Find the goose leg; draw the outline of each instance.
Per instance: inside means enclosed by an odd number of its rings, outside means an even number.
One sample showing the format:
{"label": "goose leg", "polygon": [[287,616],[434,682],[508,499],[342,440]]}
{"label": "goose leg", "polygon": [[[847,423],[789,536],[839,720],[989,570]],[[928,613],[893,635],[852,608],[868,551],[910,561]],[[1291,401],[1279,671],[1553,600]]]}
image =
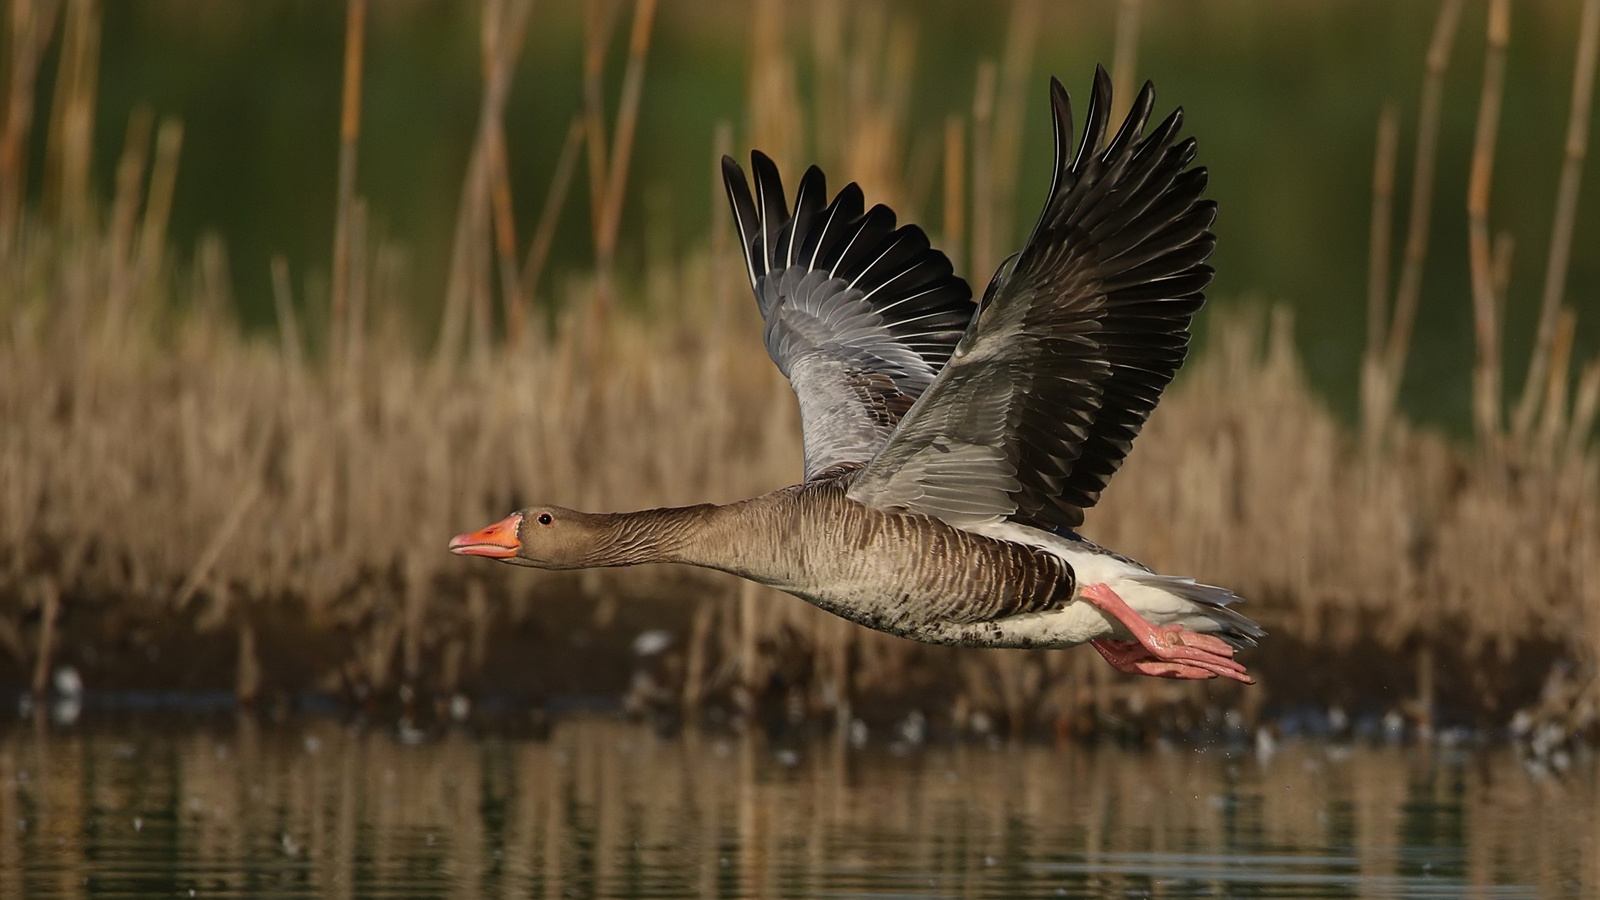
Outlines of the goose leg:
{"label": "goose leg", "polygon": [[1184,679],[1200,679],[1221,676],[1248,684],[1253,683],[1244,666],[1233,659],[1233,648],[1218,638],[1184,629],[1178,625],[1157,626],[1142,617],[1105,584],[1085,585],[1079,592],[1081,598],[1120,622],[1136,639],[1132,642],[1098,638],[1090,642],[1112,666],[1120,671],[1151,676]]}
{"label": "goose leg", "polygon": [[1187,664],[1156,659],[1149,650],[1137,642],[1108,639],[1094,639],[1089,642],[1113,668],[1124,673],[1176,679],[1201,680],[1216,677],[1210,670]]}

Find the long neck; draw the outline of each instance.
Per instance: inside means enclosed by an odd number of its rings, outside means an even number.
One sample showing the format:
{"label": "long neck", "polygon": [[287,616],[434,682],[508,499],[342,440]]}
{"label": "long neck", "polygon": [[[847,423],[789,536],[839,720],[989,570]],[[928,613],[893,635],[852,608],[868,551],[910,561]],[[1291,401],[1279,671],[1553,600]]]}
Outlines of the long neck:
{"label": "long neck", "polygon": [[621,513],[593,514],[592,519],[597,531],[606,536],[593,547],[592,556],[585,564],[592,566],[624,566],[652,563],[679,563],[730,570],[738,566],[737,534],[745,503],[722,506],[703,504],[689,507],[663,508]]}

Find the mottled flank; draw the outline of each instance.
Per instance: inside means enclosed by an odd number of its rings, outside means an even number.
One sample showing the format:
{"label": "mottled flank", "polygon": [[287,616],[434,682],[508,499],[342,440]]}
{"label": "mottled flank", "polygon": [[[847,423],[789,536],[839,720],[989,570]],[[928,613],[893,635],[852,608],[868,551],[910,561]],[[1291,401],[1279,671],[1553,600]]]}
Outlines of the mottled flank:
{"label": "mottled flank", "polygon": [[[803,597],[822,608],[863,625],[907,637],[929,639],[943,633],[942,626],[987,622],[1012,616],[1059,609],[1072,600],[1075,585],[1071,568],[1061,558],[1042,550],[971,533],[924,516],[869,508],[845,497],[845,476],[795,486],[726,508],[724,526],[714,522],[712,529],[729,531],[727,546],[736,547],[739,558],[728,570]],[[762,529],[777,539],[752,542],[750,525],[762,521],[781,524],[778,529]]]}

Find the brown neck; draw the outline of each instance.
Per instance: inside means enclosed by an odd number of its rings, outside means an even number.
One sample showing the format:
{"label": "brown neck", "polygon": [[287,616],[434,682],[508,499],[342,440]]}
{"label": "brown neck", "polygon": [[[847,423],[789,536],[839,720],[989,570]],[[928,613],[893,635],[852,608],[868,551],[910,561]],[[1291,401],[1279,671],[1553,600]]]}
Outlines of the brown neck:
{"label": "brown neck", "polygon": [[591,514],[596,533],[604,536],[594,543],[591,557],[583,563],[588,566],[624,566],[653,563],[679,563],[722,568],[727,560],[720,559],[728,544],[726,527],[731,507],[704,504],[695,506],[652,509],[625,513]]}

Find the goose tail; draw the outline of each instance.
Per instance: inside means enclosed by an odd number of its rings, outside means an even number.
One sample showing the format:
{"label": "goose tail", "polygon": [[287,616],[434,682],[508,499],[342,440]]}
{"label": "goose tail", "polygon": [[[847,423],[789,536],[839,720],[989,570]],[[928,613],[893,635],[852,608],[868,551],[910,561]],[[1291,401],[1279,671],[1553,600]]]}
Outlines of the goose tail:
{"label": "goose tail", "polygon": [[1162,591],[1187,602],[1189,608],[1167,621],[1194,631],[1215,635],[1236,648],[1254,647],[1267,633],[1258,624],[1230,607],[1242,599],[1225,588],[1200,583],[1191,578],[1144,572],[1130,578],[1141,585]]}

